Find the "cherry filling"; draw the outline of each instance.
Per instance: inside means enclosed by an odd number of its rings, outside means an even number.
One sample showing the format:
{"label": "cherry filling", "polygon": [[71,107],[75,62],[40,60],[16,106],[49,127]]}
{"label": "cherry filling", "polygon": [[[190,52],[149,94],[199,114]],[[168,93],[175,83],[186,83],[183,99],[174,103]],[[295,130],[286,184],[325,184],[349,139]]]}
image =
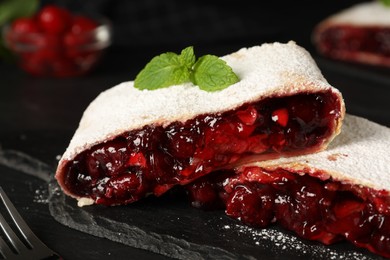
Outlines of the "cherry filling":
{"label": "cherry filling", "polygon": [[361,186],[341,183],[333,180],[320,172],[312,173],[314,177],[290,172],[284,169],[268,170],[258,167],[248,167],[243,169],[241,174],[237,175],[233,170],[212,173],[186,186],[193,206],[208,209],[223,206],[227,215],[252,226],[265,227],[271,223],[276,222],[287,229],[293,231],[302,238],[319,241],[327,245],[342,240],[347,240],[360,247],[366,248],[373,252],[386,257],[390,257],[390,194]]}
{"label": "cherry filling", "polygon": [[340,103],[337,97],[329,91],[324,93],[307,93],[292,96],[269,98],[256,103],[246,104],[235,110],[222,113],[201,115],[184,123],[174,122],[165,127],[153,125],[125,133],[110,141],[96,145],[90,149],[79,154],[74,160],[67,163],[64,184],[68,190],[76,196],[93,198],[97,203],[111,205],[130,203],[151,193],[160,195],[176,184],[185,184],[216,169],[227,166],[245,158],[261,155],[265,158],[276,157],[280,154],[291,154],[306,152],[317,149],[331,135],[335,128],[336,121],[340,116]]}
{"label": "cherry filling", "polygon": [[365,27],[357,27],[350,25],[340,25],[331,27],[322,32],[319,39],[320,49],[326,55],[337,58],[340,56],[340,51],[345,52],[362,52],[374,54],[390,58],[390,28],[385,28],[377,26]]}

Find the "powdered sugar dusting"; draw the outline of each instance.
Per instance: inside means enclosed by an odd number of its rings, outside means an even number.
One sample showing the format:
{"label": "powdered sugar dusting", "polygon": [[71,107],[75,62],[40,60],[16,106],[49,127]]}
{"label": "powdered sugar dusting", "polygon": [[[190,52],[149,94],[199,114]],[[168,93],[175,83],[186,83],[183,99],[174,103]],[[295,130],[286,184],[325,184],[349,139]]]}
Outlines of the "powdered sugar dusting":
{"label": "powdered sugar dusting", "polygon": [[[261,247],[265,249],[274,251],[277,255],[281,251],[288,251],[298,256],[310,256],[322,259],[333,259],[366,260],[373,259],[356,251],[347,251],[341,252],[335,249],[319,244],[307,244],[297,237],[277,230],[273,228],[260,229],[238,224],[233,224],[231,225],[225,225],[221,227],[223,229],[236,232],[240,236],[248,237],[252,240],[254,245]],[[271,243],[271,246],[266,247]]]}
{"label": "powdered sugar dusting", "polygon": [[336,23],[345,24],[350,24],[372,26],[390,26],[390,8],[387,7],[379,1],[372,1],[370,2],[357,4],[338,13],[330,17],[327,21],[331,22],[332,24]]}

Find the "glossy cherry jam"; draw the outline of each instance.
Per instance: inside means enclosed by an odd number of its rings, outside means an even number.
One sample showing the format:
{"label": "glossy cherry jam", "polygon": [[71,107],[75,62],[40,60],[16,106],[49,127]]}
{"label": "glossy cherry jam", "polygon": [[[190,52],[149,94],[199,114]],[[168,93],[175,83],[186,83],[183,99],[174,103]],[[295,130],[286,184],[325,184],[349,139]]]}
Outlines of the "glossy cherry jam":
{"label": "glossy cherry jam", "polygon": [[91,197],[98,203],[110,205],[131,203],[148,194],[160,195],[176,184],[185,184],[214,170],[244,160],[252,160],[261,155],[265,158],[277,157],[281,154],[294,154],[317,149],[335,128],[336,121],[340,116],[340,104],[338,98],[332,93],[308,93],[299,95],[266,99],[256,103],[244,105],[235,110],[222,113],[201,115],[183,123],[175,122],[165,127],[152,125],[136,130],[124,133],[113,140],[95,146],[79,155],[72,161],[67,163],[64,184],[70,192],[82,197]]}
{"label": "glossy cherry jam", "polygon": [[344,26],[334,26],[322,32],[319,40],[320,48],[323,53],[331,57],[339,58],[339,52],[350,52],[348,53],[361,52],[375,54],[386,57],[390,57],[390,29],[376,26],[366,27],[363,28],[359,27],[342,25]]}
{"label": "glossy cherry jam", "polygon": [[239,174],[232,171],[227,171],[210,174],[186,186],[193,206],[207,209],[224,206],[227,215],[252,226],[265,227],[271,223],[276,222],[285,228],[294,232],[302,238],[319,241],[327,245],[342,240],[347,240],[360,247],[366,248],[373,252],[386,257],[390,257],[390,194],[355,185],[341,183],[333,180],[320,172],[313,173],[316,177],[288,172],[284,169],[266,170],[259,167],[247,167]]}

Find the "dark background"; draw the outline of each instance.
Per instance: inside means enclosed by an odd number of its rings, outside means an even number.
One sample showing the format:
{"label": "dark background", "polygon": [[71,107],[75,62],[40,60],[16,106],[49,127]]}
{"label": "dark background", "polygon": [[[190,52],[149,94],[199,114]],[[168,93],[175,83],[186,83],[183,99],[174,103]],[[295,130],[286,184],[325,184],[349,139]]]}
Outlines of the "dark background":
{"label": "dark background", "polygon": [[362,1],[344,0],[312,1],[308,0],[294,1],[252,1],[246,0],[234,1],[230,0],[220,1],[212,1],[200,0],[196,1],[166,0],[138,0],[134,1],[122,0],[98,0],[66,1],[62,0],[50,1],[45,0],[42,4],[55,3],[76,11],[84,11],[102,14],[111,20],[114,28],[114,45],[132,48],[142,45],[178,45],[182,46],[205,44],[234,44],[240,46],[246,46],[253,45],[268,41],[282,41],[295,40],[299,44],[311,49],[310,36],[313,27],[322,19],[340,10]]}
{"label": "dark background", "polygon": [[[86,76],[73,78],[55,78],[33,77],[20,70],[16,64],[0,60],[0,148],[6,151],[17,150],[29,155],[45,163],[54,171],[57,162],[56,157],[64,152],[76,128],[85,108],[100,92],[124,81],[133,80],[136,75],[153,56],[166,51],[178,52],[185,47],[193,45],[198,56],[208,53],[218,55],[224,55],[235,51],[243,47],[248,47],[266,42],[294,40],[312,54],[326,79],[343,93],[348,113],[362,116],[379,123],[390,126],[390,78],[388,69],[371,67],[329,60],[318,55],[311,41],[311,33],[317,23],[335,12],[362,1],[343,0],[309,1],[224,1],[146,0],[66,0],[42,1],[42,5],[50,3],[55,3],[76,11],[105,15],[111,22],[113,31],[113,44],[108,48],[102,61],[96,69]],[[125,257],[137,259],[165,259],[161,255],[157,255],[141,250],[137,250],[108,240],[90,236],[61,225],[52,218],[45,204],[33,203],[36,190],[45,186],[43,181],[23,174],[20,170],[0,166],[0,183],[33,230],[42,240],[60,253],[66,259],[124,259]]]}
{"label": "dark background", "polygon": [[[4,131],[10,131],[24,129],[50,129],[74,131],[77,126],[82,112],[98,93],[121,82],[132,80],[151,58],[163,52],[170,51],[178,52],[185,47],[193,45],[197,56],[208,53],[221,56],[235,51],[241,48],[275,41],[286,42],[292,39],[308,50],[316,60],[320,68],[330,83],[344,92],[344,97],[348,103],[347,111],[373,119],[389,126],[388,113],[379,113],[377,108],[387,104],[386,94],[373,91],[373,100],[366,100],[366,96],[356,93],[363,90],[357,88],[347,80],[348,76],[354,78],[361,84],[372,83],[364,81],[374,78],[382,84],[389,85],[388,70],[380,68],[368,68],[353,64],[345,64],[341,62],[331,63],[318,55],[311,41],[312,30],[319,21],[340,10],[362,1],[343,0],[309,1],[264,1],[259,3],[247,0],[235,1],[222,1],[140,0],[136,1],[120,0],[66,0],[48,1],[41,1],[42,5],[54,3],[78,12],[97,13],[106,17],[112,22],[113,42],[106,52],[101,63],[88,76],[75,78],[38,78],[27,75],[14,64],[0,61],[2,82],[0,91],[4,98],[0,106],[5,111],[9,110],[12,102],[13,110],[2,115],[6,119]],[[340,65],[345,73],[335,81],[333,75],[327,71],[339,70]],[[370,110],[360,106],[368,101]],[[69,111],[70,106],[74,112]]]}

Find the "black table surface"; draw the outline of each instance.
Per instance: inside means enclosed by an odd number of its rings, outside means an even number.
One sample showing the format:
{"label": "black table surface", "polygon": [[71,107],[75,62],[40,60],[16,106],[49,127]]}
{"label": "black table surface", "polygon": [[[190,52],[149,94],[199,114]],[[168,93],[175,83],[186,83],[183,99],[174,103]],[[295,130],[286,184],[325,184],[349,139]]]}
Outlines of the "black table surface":
{"label": "black table surface", "polygon": [[[161,47],[150,47],[142,49],[132,48],[124,50],[120,48],[109,49],[100,66],[92,73],[84,77],[55,79],[51,78],[37,78],[29,76],[20,70],[13,64],[0,63],[0,148],[5,151],[14,150],[23,152],[45,163],[54,169],[56,165],[58,155],[63,153],[77,126],[82,113],[88,104],[102,91],[121,82],[132,80],[136,74],[153,55],[168,50]],[[123,259],[124,257],[132,259],[168,259],[165,256],[134,248],[102,238],[95,237],[66,227],[55,221],[49,213],[47,203],[39,202],[38,189],[46,184],[43,180],[23,174],[20,170],[0,165],[0,184],[4,189],[38,237],[63,256],[64,259]],[[341,90],[345,99],[348,113],[361,116],[390,127],[390,75],[389,70],[332,61],[312,53],[323,73],[330,83]],[[198,48],[199,53],[213,53],[219,55],[232,52],[243,46],[228,45],[230,46],[211,45]]]}

